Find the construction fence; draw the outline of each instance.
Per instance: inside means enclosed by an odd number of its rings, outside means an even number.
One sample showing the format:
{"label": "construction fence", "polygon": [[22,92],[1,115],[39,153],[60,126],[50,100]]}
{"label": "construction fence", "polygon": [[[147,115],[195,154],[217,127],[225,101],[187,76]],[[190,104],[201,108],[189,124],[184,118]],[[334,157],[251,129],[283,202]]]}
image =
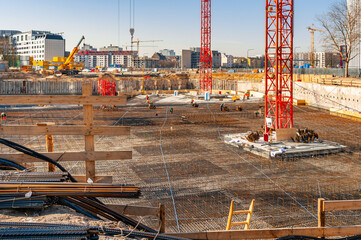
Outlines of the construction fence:
{"label": "construction fence", "polygon": [[[294,74],[306,74],[325,75],[331,75],[339,77],[343,77],[345,74],[345,69],[343,68],[316,68],[310,69],[312,68],[307,69],[303,68],[304,69],[301,69],[297,68],[299,69],[294,69]],[[354,77],[361,77],[361,69],[357,68],[349,68],[349,76]]]}

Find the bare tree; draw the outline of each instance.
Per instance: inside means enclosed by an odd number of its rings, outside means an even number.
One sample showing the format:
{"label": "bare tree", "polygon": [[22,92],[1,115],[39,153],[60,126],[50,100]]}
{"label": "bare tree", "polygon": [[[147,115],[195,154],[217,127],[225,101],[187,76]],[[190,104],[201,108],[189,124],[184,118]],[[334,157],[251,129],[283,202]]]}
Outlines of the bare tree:
{"label": "bare tree", "polygon": [[328,12],[321,16],[317,18],[317,19],[325,30],[324,37],[325,42],[330,42],[333,47],[338,51],[342,58],[345,64],[345,77],[349,76],[349,62],[359,54],[356,50],[360,44],[360,27],[361,13],[360,0],[340,0],[342,1],[333,4],[330,8]]}

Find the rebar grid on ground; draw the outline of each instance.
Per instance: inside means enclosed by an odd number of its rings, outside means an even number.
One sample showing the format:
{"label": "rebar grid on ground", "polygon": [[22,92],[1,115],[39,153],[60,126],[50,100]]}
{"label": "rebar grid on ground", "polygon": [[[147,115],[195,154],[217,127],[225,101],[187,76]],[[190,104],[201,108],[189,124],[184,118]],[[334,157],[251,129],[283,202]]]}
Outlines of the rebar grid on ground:
{"label": "rebar grid on ground", "polygon": [[[230,201],[235,200],[237,209],[246,209],[252,199],[256,199],[255,209],[250,228],[300,226],[317,226],[316,220],[296,203],[295,199],[313,214],[317,214],[317,199],[321,197],[327,199],[359,199],[360,177],[361,144],[358,138],[361,134],[361,123],[329,115],[328,112],[305,107],[295,108],[295,125],[300,128],[309,128],[318,132],[321,138],[344,144],[350,147],[346,153],[304,158],[266,159],[238,149],[233,149],[271,178],[274,183],[265,178],[251,166],[241,161],[232,154],[218,138],[218,127],[222,135],[260,129],[264,122],[263,118],[255,113],[259,108],[259,103],[242,104],[243,112],[237,112],[234,105],[230,106],[232,112],[220,112],[219,105],[209,105],[211,111],[215,113],[216,125],[206,107],[201,105],[199,109],[188,106],[175,106],[173,115],[168,113],[168,119],[162,131],[162,145],[172,187],[181,231],[221,230],[225,228]],[[97,172],[103,175],[113,175],[116,183],[130,183],[141,187],[143,194],[139,200],[105,199],[107,203],[156,206],[160,203],[166,204],[168,232],[177,230],[171,197],[169,193],[168,182],[159,146],[159,130],[164,122],[166,107],[154,110],[139,108],[123,109],[113,112],[95,111],[95,123],[105,125],[121,125],[132,126],[132,134],[130,138],[116,137],[104,137],[96,146],[96,150],[122,150],[133,147],[133,160],[101,162],[97,162]],[[53,110],[17,121],[22,124],[51,121],[61,124],[70,119],[66,124],[80,124],[82,120],[81,110]],[[332,225],[360,224],[360,211],[347,211],[327,213],[327,224]],[[83,137],[63,136],[56,136],[54,142],[56,151],[78,151],[83,149]],[[26,146],[45,152],[45,138],[39,138]],[[10,119],[20,119],[30,113],[16,112],[9,114]],[[83,173],[85,168],[81,165],[76,165],[73,173]],[[12,139],[23,143],[29,141],[28,136]],[[291,195],[292,199],[276,187],[275,183]],[[38,169],[46,170],[44,164],[37,164]],[[73,162],[63,165],[69,167],[74,166]],[[158,222],[147,219],[154,224]]]}

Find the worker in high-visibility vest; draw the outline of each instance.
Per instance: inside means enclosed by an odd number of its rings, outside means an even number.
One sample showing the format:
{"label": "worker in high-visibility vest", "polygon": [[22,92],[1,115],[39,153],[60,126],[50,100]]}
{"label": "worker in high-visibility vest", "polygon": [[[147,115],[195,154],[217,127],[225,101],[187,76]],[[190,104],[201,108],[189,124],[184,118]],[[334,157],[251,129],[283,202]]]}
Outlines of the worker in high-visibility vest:
{"label": "worker in high-visibility vest", "polygon": [[194,99],[191,99],[191,104],[195,103],[194,102]]}
{"label": "worker in high-visibility vest", "polygon": [[146,100],[149,100],[149,96],[147,94],[146,96]]}

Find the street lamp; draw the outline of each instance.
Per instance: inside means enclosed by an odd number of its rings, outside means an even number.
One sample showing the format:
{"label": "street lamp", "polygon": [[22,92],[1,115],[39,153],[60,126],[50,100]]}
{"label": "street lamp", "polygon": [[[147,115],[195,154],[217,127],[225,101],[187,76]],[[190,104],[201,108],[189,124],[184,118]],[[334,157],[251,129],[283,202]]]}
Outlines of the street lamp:
{"label": "street lamp", "polygon": [[252,67],[251,66],[251,60],[249,58],[249,52],[255,49],[248,49],[247,52],[247,60],[249,64],[248,63],[248,68]]}
{"label": "street lamp", "polygon": [[253,49],[248,49],[247,52],[247,58],[249,58],[249,52],[255,50]]}

